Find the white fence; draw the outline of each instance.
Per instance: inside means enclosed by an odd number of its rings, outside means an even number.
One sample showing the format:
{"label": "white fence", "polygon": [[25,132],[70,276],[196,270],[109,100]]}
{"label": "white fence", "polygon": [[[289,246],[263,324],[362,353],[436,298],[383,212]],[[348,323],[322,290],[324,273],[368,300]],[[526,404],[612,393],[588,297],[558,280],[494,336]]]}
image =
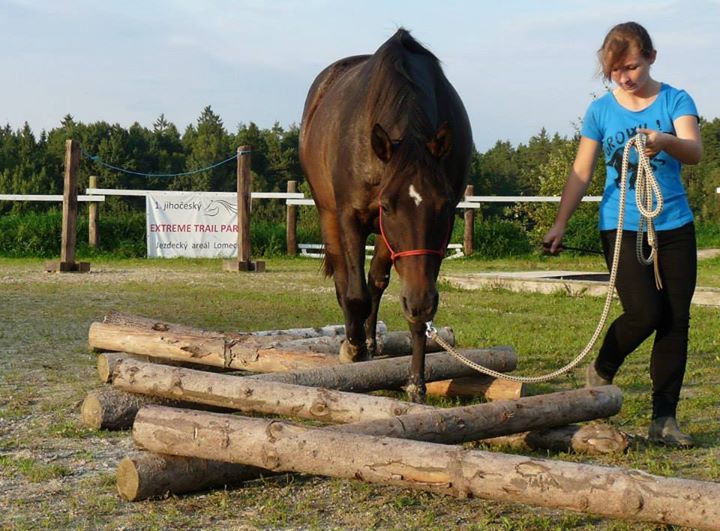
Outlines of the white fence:
{"label": "white fence", "polygon": [[[63,202],[63,195],[16,194],[0,194],[0,200],[11,201],[51,202]],[[79,195],[76,199],[80,202],[104,202],[106,198],[102,195]]]}
{"label": "white fence", "polygon": [[[466,196],[464,200],[458,204],[457,209],[479,209],[482,203],[507,203],[530,202],[560,202],[560,196]],[[314,205],[313,199],[309,198],[304,198],[300,199],[288,199],[287,205],[296,205],[301,206]],[[603,196],[584,196],[581,201],[588,202],[599,202]]]}
{"label": "white fence", "polygon": [[[463,201],[458,204],[457,209],[466,211],[480,208],[483,203],[499,203],[560,202],[560,196],[478,196],[470,195],[465,197]],[[168,195],[189,193],[182,191],[171,191],[128,189],[87,188],[84,195],[78,196],[78,201],[87,202],[104,202],[107,196],[126,196],[145,197],[150,194],[161,192]],[[261,199],[284,200],[287,207],[304,206],[311,206],[315,204],[312,198],[306,198],[302,192],[251,192],[251,199]],[[0,194],[0,200],[19,201],[63,201],[63,195],[38,195]],[[317,258],[322,257],[323,244],[298,243],[297,247],[301,256]],[[200,195],[210,195],[234,202],[237,198],[237,192],[191,192]],[[448,246],[449,258],[458,258],[463,256],[463,244],[451,242]],[[601,196],[586,196],[581,200],[587,202],[597,202],[601,201]],[[372,251],[372,246],[368,246],[365,250]],[[720,188],[716,191],[720,194]]]}

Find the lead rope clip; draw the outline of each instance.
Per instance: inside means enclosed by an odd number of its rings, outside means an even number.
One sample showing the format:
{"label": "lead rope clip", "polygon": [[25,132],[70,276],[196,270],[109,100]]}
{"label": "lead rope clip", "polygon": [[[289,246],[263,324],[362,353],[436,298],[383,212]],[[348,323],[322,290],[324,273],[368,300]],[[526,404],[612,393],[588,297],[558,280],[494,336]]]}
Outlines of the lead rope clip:
{"label": "lead rope clip", "polygon": [[437,330],[433,325],[433,321],[429,321],[425,323],[426,329],[425,334],[428,339],[432,339],[437,334]]}

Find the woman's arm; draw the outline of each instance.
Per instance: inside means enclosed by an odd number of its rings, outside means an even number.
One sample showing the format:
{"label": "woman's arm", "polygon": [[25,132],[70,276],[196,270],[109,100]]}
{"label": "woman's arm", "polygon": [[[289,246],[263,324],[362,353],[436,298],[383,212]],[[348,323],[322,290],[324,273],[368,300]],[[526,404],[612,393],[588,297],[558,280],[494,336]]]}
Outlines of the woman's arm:
{"label": "woman's arm", "polygon": [[554,254],[558,252],[569,220],[584,196],[591,182],[600,149],[600,143],[587,137],[581,137],[580,142],[573,165],[562,193],[560,204],[553,227],[548,231],[543,240],[546,247],[549,247],[550,253]]}
{"label": "woman's arm", "polygon": [[702,159],[703,150],[698,121],[695,116],[685,115],[677,118],[673,123],[676,131],[676,135],[648,129],[636,129],[640,133],[645,133],[648,137],[646,145],[645,155],[652,156],[663,150],[683,164],[692,165],[697,163]]}

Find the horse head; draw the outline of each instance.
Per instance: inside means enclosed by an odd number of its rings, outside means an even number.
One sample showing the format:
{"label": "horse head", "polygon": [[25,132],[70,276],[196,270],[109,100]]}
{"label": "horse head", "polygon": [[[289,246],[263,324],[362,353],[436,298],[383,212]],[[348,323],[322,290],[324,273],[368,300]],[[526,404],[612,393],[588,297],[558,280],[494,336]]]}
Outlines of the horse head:
{"label": "horse head", "polygon": [[404,315],[411,325],[421,325],[433,319],[438,303],[436,281],[453,226],[455,208],[457,200],[447,178],[442,161],[452,148],[452,132],[447,124],[443,124],[428,138],[422,138],[417,134],[408,135],[400,141],[393,142],[388,134],[379,124],[374,124],[371,135],[371,143],[374,154],[384,163],[384,168],[378,205],[378,229],[401,281],[401,304]]}

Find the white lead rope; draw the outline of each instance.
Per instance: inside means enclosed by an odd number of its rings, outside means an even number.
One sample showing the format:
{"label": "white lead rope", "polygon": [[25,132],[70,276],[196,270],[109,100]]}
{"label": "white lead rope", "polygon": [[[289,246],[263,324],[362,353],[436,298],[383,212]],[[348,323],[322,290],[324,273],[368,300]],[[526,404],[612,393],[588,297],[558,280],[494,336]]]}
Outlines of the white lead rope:
{"label": "white lead rope", "polygon": [[[636,205],[640,213],[640,218],[636,243],[636,256],[639,263],[646,265],[653,264],[656,287],[659,290],[663,288],[659,270],[658,258],[657,241],[653,220],[663,209],[663,197],[654,175],[648,158],[644,153],[647,136],[640,133],[628,141],[624,153],[622,167],[623,182],[627,173],[628,157],[628,145],[634,144],[639,154],[636,181]],[[645,226],[647,226],[647,237],[650,248],[650,254],[646,259],[643,254],[643,235]],[[621,198],[620,209],[624,209],[624,203]]]}
{"label": "white lead rope", "polygon": [[[638,134],[628,141],[624,149],[620,185],[620,193],[618,223],[613,252],[613,257],[604,308],[597,326],[589,342],[576,358],[562,368],[544,375],[533,377],[513,376],[490,369],[468,359],[455,350],[452,346],[442,339],[431,321],[426,323],[426,336],[434,340],[450,354],[464,364],[479,372],[493,377],[521,383],[538,383],[551,380],[573,369],[584,359],[594,346],[604,327],[610,311],[615,286],[620,255],[624,222],[627,185],[628,164],[631,146],[635,147],[639,157],[636,181],[636,203],[640,213],[636,254],[639,261],[647,266],[653,262],[657,289],[662,289],[657,262],[657,241],[652,220],[661,212],[663,205],[662,196],[645,151],[646,135]],[[646,259],[642,254],[643,229],[646,224],[648,228],[648,240],[651,247],[650,256]],[[653,210],[653,201],[656,205]]]}

